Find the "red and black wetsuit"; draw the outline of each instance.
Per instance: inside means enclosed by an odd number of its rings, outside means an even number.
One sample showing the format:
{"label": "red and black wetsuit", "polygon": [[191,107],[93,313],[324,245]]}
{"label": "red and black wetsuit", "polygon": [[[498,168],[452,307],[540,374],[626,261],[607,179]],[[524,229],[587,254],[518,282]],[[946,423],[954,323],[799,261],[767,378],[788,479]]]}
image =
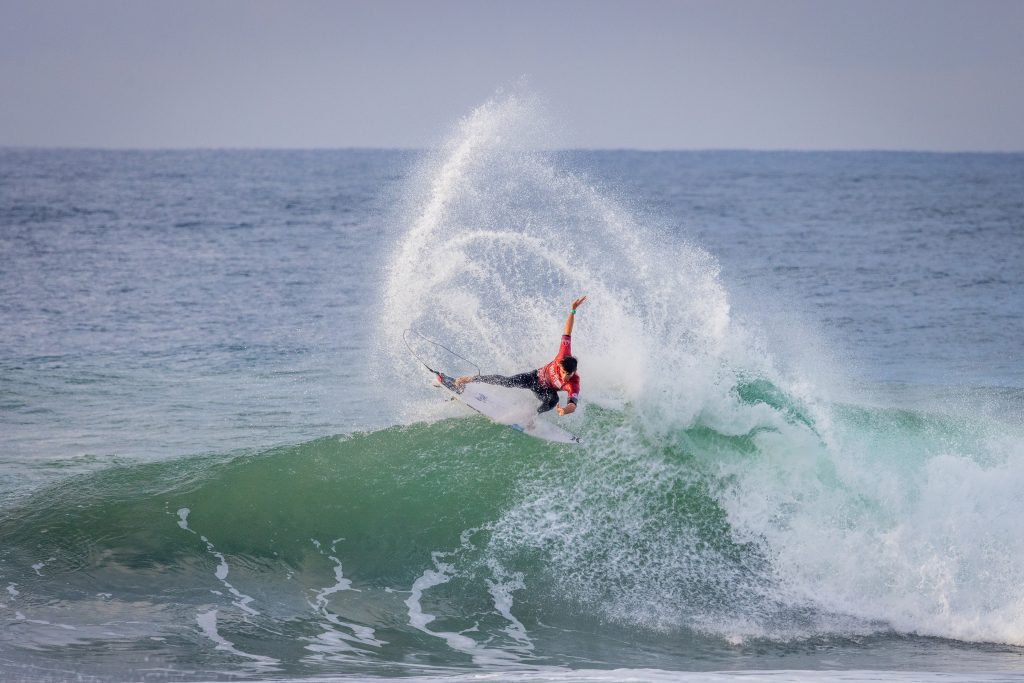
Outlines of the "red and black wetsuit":
{"label": "red and black wetsuit", "polygon": [[508,387],[529,389],[540,399],[541,403],[537,410],[538,413],[546,412],[554,408],[558,403],[557,391],[562,390],[568,392],[568,402],[576,404],[578,400],[580,382],[578,374],[574,374],[568,381],[562,383],[559,371],[561,358],[571,355],[571,336],[563,334],[557,355],[552,361],[541,368],[511,376],[489,375],[476,377],[473,381],[498,385]]}

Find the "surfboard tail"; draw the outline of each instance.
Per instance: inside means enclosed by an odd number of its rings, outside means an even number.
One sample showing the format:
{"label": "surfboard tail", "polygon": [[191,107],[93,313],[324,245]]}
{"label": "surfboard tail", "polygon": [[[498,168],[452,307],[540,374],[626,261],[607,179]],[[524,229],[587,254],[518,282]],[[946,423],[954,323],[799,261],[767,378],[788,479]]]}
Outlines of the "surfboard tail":
{"label": "surfboard tail", "polygon": [[455,378],[452,377],[437,371],[436,376],[439,382],[445,387],[457,394],[462,394],[462,387],[458,387],[455,383]]}

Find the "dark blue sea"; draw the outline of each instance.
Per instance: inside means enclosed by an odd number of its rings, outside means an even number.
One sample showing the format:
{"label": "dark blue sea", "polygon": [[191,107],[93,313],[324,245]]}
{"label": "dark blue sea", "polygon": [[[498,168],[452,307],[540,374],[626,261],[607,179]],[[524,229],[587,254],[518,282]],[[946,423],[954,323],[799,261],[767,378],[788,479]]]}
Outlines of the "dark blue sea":
{"label": "dark blue sea", "polygon": [[[0,676],[9,681],[406,680],[615,681],[966,681],[1024,679],[1024,154],[559,151],[539,132],[544,118],[527,102],[501,96],[469,114],[431,151],[182,151],[0,150]],[[445,346],[413,349],[449,372],[518,372],[545,364],[555,353],[570,300],[585,294],[572,337],[581,377],[581,409],[569,417],[544,416],[582,437],[582,445],[553,445],[488,421],[442,395],[402,339],[409,328]]]}

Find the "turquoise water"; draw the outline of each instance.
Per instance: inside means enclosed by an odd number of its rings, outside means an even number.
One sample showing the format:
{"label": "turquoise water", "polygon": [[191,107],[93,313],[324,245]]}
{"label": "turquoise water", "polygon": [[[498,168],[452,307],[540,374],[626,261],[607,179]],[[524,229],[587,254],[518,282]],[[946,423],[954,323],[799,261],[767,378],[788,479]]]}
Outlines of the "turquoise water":
{"label": "turquoise water", "polygon": [[[1024,156],[874,153],[538,152],[557,145],[535,103],[512,96],[493,100],[468,115],[433,152],[204,152],[0,151],[0,587],[0,664],[5,680],[455,679],[481,675],[510,680],[1006,680],[1024,673],[1023,367]],[[412,325],[491,371],[509,373],[542,364],[553,355],[569,299],[587,293],[573,339],[582,378],[582,410],[562,423],[585,437],[583,447],[552,446],[487,422],[441,396],[400,340]],[[459,359],[439,353],[432,361],[460,373]]]}

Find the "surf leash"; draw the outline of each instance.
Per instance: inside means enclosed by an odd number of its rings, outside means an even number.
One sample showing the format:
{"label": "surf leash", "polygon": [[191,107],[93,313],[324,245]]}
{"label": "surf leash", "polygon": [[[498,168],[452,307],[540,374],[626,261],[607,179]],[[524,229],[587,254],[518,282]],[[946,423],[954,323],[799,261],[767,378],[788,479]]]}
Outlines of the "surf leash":
{"label": "surf leash", "polygon": [[403,341],[412,356],[421,362],[432,374],[439,375],[443,374],[429,366],[413,349],[409,342],[408,335],[411,333],[416,335],[426,342],[447,352],[453,356],[475,367],[477,371],[475,376],[479,376],[482,374],[479,366],[472,361],[458,354],[447,347],[427,337],[421,333],[411,328],[408,328],[403,331]]}

